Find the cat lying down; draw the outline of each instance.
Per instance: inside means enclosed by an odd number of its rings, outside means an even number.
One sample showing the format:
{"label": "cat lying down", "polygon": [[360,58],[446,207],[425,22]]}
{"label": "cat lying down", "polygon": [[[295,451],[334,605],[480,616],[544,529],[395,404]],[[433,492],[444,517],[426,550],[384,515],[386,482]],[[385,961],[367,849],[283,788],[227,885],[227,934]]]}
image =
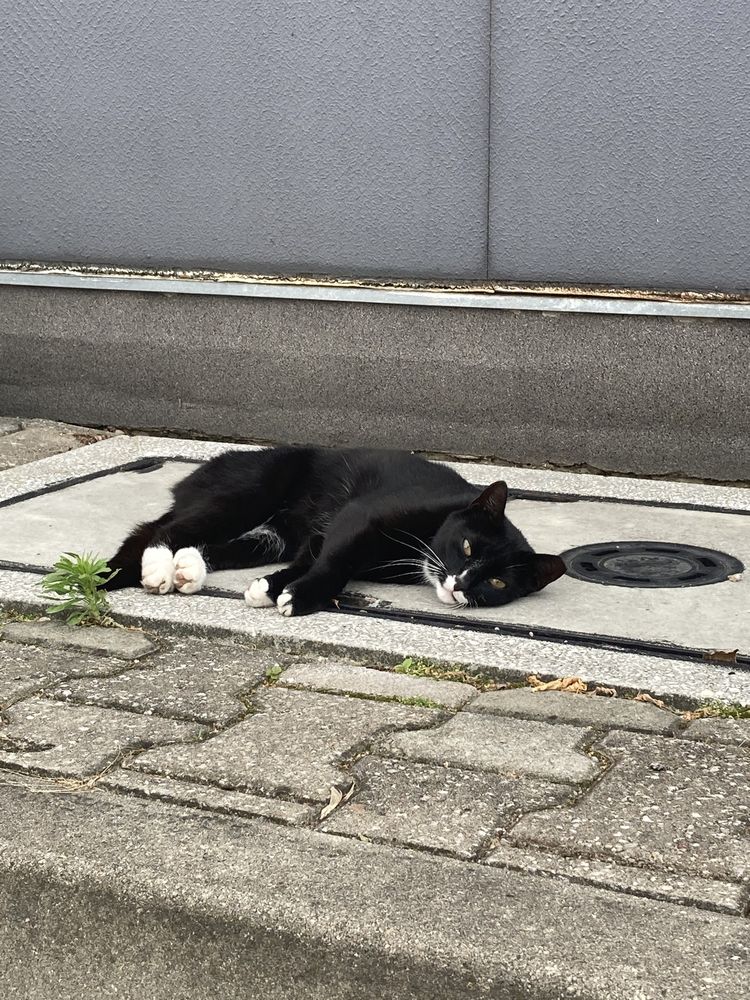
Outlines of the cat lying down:
{"label": "cat lying down", "polygon": [[452,469],[401,451],[358,449],[336,450],[312,447],[283,447],[256,451],[229,451],[201,466],[174,487],[172,508],[158,520],[136,527],[109,563],[119,570],[107,589],[142,585],[149,593],[164,594],[174,590],[191,595],[201,590],[209,570],[245,568],[286,561],[291,565],[251,583],[244,597],[251,607],[275,606],[283,616],[304,615],[326,608],[351,579],[431,585],[442,603],[453,608],[503,605],[544,588],[565,573],[565,563],[556,555],[537,554],[505,515],[507,488],[504,482],[495,482],[480,493]]}

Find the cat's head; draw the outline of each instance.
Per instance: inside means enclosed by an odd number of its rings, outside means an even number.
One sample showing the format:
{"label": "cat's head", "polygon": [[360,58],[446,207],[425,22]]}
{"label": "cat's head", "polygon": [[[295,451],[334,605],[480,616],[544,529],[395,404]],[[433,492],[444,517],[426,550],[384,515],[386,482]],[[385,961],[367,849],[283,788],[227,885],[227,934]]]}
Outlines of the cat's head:
{"label": "cat's head", "polygon": [[425,579],[434,586],[438,597],[443,603],[453,606],[500,606],[540,590],[564,574],[567,567],[559,556],[535,553],[520,532],[506,519],[507,485],[500,480],[487,487],[469,507],[450,514],[445,520],[431,542],[436,559],[430,558],[424,565]]}

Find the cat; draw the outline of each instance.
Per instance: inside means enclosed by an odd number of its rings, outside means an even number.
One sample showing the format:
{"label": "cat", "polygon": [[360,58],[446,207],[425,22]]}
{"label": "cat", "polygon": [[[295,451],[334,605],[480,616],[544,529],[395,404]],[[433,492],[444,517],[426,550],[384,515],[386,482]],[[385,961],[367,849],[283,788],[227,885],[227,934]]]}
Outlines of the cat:
{"label": "cat", "polygon": [[564,574],[566,567],[558,555],[537,554],[506,516],[507,486],[500,480],[480,491],[450,468],[404,451],[285,446],[255,451],[228,451],[202,465],[173,488],[174,505],[163,517],[135,528],[109,563],[117,572],[107,589],[141,585],[150,593],[196,593],[202,588],[208,571],[286,562],[291,565],[252,582],[244,596],[251,607],[275,606],[283,616],[302,616],[328,607],[351,579],[432,585],[439,601],[450,608],[500,606],[538,591]]}

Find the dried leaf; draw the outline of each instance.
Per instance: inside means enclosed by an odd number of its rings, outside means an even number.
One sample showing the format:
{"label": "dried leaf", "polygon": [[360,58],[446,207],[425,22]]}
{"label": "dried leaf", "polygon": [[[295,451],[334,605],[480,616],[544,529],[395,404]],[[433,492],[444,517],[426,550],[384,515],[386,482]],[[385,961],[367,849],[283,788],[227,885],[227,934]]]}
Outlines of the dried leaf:
{"label": "dried leaf", "polygon": [[717,662],[736,663],[737,657],[738,649],[732,650],[708,650],[704,652],[703,659],[710,661]]}
{"label": "dried leaf", "polygon": [[355,791],[355,783],[351,782],[345,789],[338,786],[331,786],[329,801],[323,808],[319,816],[319,820],[323,820],[329,816],[338,806],[348,801]]}
{"label": "dried leaf", "polygon": [[323,808],[318,818],[322,821],[335,810],[338,805],[342,802],[343,794],[337,786],[331,786],[329,801]]}
{"label": "dried leaf", "polygon": [[547,691],[564,691],[570,693],[586,693],[588,689],[587,684],[577,677],[568,677],[556,679],[548,682],[541,681],[537,676],[532,675],[527,678],[527,683],[540,692]]}
{"label": "dried leaf", "polygon": [[597,686],[593,691],[593,695],[608,697],[617,697],[617,691],[615,688],[603,686]]}
{"label": "dried leaf", "polygon": [[644,702],[652,704],[661,709],[668,710],[667,705],[662,701],[653,697],[649,693],[641,692],[635,696],[635,701]]}

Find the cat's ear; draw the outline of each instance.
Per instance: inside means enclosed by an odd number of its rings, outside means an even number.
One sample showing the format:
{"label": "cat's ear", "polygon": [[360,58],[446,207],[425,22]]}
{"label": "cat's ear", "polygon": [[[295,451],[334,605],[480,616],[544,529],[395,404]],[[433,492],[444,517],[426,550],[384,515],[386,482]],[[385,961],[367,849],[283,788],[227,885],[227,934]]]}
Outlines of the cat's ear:
{"label": "cat's ear", "polygon": [[478,508],[483,510],[495,519],[499,520],[503,519],[508,496],[508,489],[507,484],[503,481],[497,481],[485,488],[478,498],[471,505],[472,508]]}
{"label": "cat's ear", "polygon": [[534,573],[536,584],[536,589],[540,590],[559,578],[566,572],[566,566],[563,560],[559,556],[547,554],[534,554],[532,561],[532,566]]}

